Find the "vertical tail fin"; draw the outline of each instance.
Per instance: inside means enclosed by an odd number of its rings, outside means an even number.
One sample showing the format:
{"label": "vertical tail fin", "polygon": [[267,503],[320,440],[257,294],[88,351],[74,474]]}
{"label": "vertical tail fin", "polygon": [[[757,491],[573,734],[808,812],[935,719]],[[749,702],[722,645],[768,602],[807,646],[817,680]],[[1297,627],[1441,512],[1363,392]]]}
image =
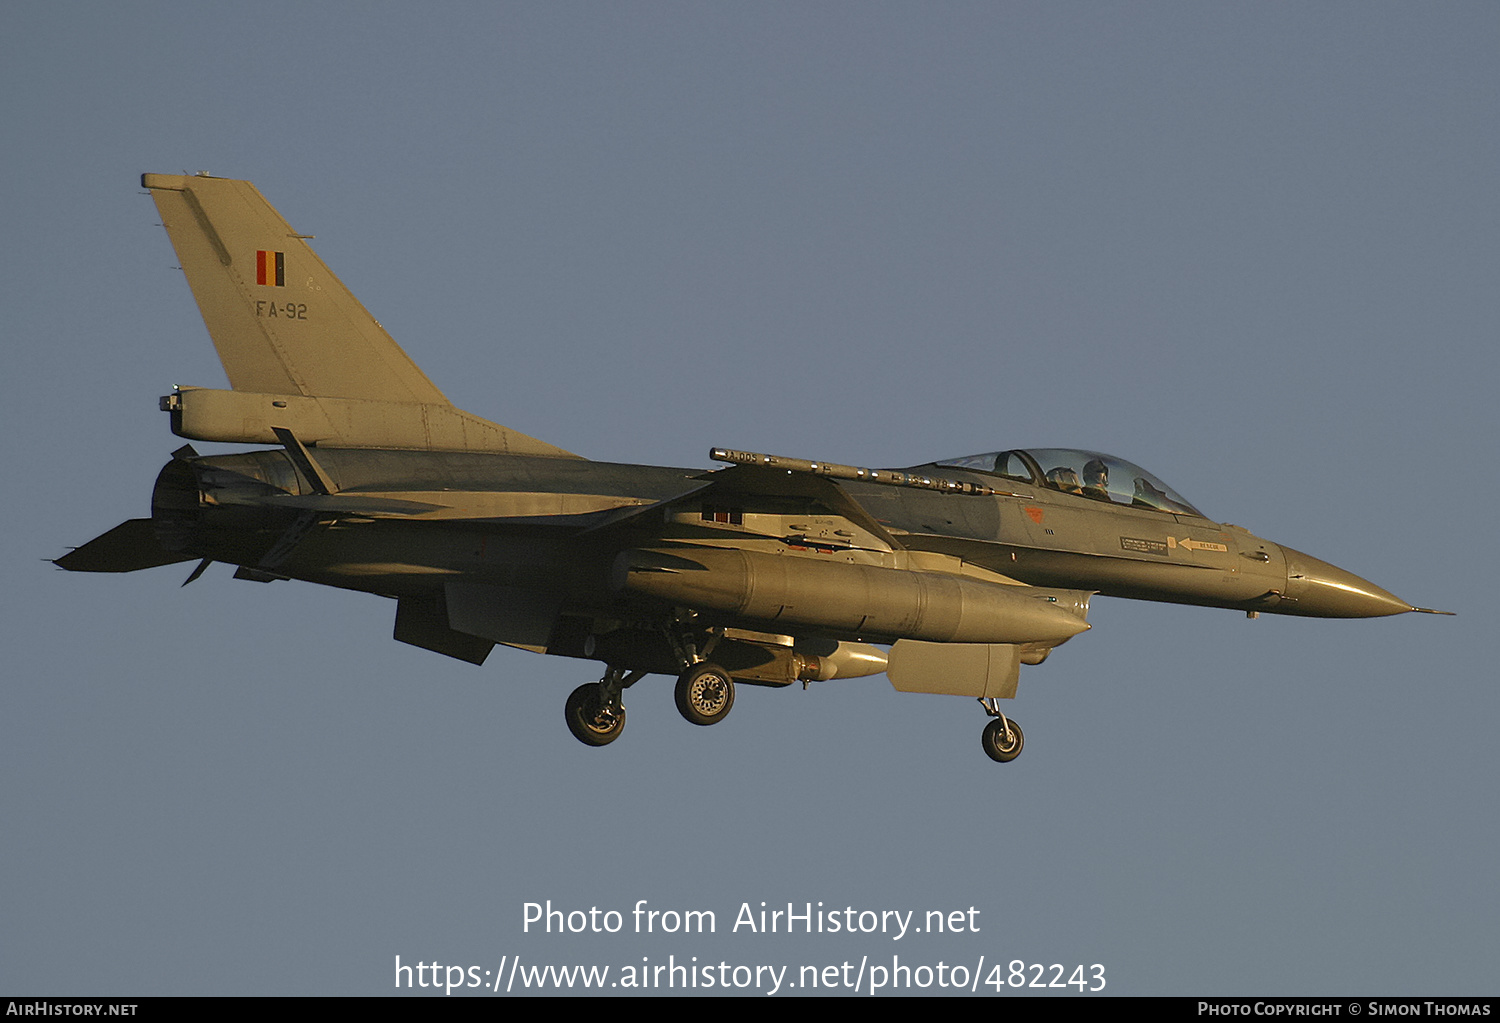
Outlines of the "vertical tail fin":
{"label": "vertical tail fin", "polygon": [[311,249],[249,182],[208,177],[144,174],[141,183],[151,192],[234,390],[448,405],[442,394]]}
{"label": "vertical tail fin", "polygon": [[308,444],[483,451],[577,457],[562,449],[455,408],[328,268],[250,182],[209,177],[143,174],[141,184],[151,192],[233,390],[186,389],[163,400],[178,434],[196,439],[253,443],[276,442],[277,429],[286,429]]}

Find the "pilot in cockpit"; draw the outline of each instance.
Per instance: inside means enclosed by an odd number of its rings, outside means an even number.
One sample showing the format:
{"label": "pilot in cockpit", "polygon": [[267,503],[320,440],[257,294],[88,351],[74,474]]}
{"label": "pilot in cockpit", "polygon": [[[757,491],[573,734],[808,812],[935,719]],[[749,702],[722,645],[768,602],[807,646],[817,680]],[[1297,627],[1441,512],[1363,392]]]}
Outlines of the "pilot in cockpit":
{"label": "pilot in cockpit", "polygon": [[1102,459],[1094,458],[1085,463],[1083,474],[1083,486],[1081,491],[1082,495],[1092,499],[1107,502],[1111,501],[1108,491],[1108,466]]}
{"label": "pilot in cockpit", "polygon": [[1061,492],[1078,495],[1083,493],[1077,474],[1070,466],[1059,466],[1048,471],[1045,475],[1047,482]]}

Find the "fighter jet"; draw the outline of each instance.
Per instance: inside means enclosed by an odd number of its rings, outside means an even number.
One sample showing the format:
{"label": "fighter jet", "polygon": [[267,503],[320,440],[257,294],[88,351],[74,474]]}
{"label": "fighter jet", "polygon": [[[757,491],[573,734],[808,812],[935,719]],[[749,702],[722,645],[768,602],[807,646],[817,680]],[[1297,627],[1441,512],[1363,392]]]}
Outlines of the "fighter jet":
{"label": "fighter jet", "polygon": [[602,679],[579,686],[564,703],[569,731],[590,747],[613,743],[625,726],[624,692],[650,674],[676,677],[675,704],[688,722],[712,726],[731,712],[739,685],[778,687],[885,673],[896,690],[976,697],[988,717],[981,744],[993,761],[1008,762],[1022,751],[1024,736],[999,703],[1016,695],[1021,665],[1040,665],[1056,647],[1084,631],[1093,594],[1309,617],[1359,618],[1425,611],[1340,568],[1205,516],[1160,479],[1128,461],[1094,451],[1031,447],[941,459],[912,468],[876,469],[714,447],[717,471],[597,462],[455,408],[249,182],[210,177],[145,174],[141,183],[153,196],[232,388],[179,387],[159,401],[174,434],[187,439],[274,447],[209,457],[181,445],[156,478],[149,518],[132,519],[55,561],[73,571],[124,572],[196,560],[189,583],[215,561],[236,565],[235,578],[259,582],[296,580],[379,594],[395,600],[394,639],[478,665],[496,645],[602,663]]}

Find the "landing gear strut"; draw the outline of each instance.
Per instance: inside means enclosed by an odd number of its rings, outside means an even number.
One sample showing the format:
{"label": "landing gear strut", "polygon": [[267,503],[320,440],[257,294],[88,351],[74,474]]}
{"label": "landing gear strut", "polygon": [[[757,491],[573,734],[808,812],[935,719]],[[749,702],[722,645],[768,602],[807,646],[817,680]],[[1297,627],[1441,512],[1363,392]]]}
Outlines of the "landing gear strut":
{"label": "landing gear strut", "polygon": [[626,713],[622,700],[622,691],[644,676],[645,672],[632,672],[627,676],[621,668],[611,667],[600,682],[586,684],[576,688],[566,701],[565,716],[569,730],[581,743],[595,747],[607,745],[619,737],[626,723]]}
{"label": "landing gear strut", "polygon": [[982,734],[982,745],[986,755],[996,762],[1005,763],[1015,759],[1022,751],[1024,744],[1024,737],[1020,728],[1015,722],[1007,718],[999,709],[997,700],[981,698],[980,702],[993,719],[985,727]]}
{"label": "landing gear strut", "polygon": [[702,634],[691,628],[697,613],[687,609],[679,609],[673,622],[664,626],[663,631],[682,667],[674,692],[676,706],[684,718],[694,724],[704,726],[715,724],[726,716],[734,705],[735,689],[732,677],[723,669],[707,660],[725,634],[722,627],[708,629],[707,640],[699,647],[698,640]]}

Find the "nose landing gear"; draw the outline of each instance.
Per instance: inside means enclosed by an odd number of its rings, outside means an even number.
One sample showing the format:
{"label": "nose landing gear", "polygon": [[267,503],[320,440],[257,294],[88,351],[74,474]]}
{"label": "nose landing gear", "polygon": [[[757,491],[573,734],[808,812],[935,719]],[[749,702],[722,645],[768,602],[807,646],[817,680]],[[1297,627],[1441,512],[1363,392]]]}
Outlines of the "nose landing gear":
{"label": "nose landing gear", "polygon": [[993,719],[985,727],[982,734],[982,745],[986,755],[996,762],[1005,763],[1013,760],[1020,755],[1024,746],[1024,737],[1020,728],[1015,722],[1007,718],[999,709],[997,700],[980,698],[980,702]]}

